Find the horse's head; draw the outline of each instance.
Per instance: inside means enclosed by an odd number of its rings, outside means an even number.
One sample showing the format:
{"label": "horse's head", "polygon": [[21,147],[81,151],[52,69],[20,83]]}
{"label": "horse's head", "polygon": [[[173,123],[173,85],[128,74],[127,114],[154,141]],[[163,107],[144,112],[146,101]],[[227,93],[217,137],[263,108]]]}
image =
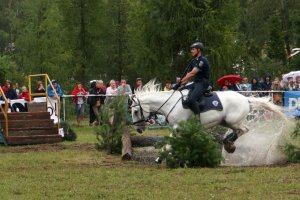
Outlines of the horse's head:
{"label": "horse's head", "polygon": [[147,118],[149,113],[146,113],[143,109],[140,100],[135,96],[133,95],[130,97],[132,101],[131,109],[132,115],[132,121],[134,126],[137,131],[137,132],[142,133],[145,129],[145,121]]}

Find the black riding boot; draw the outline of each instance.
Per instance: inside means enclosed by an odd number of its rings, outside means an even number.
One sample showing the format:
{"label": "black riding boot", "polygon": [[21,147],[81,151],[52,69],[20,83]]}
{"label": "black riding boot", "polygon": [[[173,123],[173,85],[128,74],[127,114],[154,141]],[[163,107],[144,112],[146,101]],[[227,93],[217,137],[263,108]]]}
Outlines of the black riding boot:
{"label": "black riding boot", "polygon": [[198,102],[194,101],[192,102],[190,102],[190,107],[194,113],[194,114],[199,115],[200,114],[200,110]]}

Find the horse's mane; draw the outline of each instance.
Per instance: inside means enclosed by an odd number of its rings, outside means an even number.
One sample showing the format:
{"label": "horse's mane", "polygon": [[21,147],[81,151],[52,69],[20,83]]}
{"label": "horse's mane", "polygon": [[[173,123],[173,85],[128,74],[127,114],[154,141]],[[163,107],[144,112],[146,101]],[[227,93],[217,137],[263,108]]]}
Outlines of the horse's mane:
{"label": "horse's mane", "polygon": [[146,84],[142,87],[137,88],[137,90],[135,90],[135,95],[139,97],[140,96],[144,94],[150,93],[157,92],[161,91],[161,84],[158,83],[157,84],[155,79],[150,80],[147,84]]}

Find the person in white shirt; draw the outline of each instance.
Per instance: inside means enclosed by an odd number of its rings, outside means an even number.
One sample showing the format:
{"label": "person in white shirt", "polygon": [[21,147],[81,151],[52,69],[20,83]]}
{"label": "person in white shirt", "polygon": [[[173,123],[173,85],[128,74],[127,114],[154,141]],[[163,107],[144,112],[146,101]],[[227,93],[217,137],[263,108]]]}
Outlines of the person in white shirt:
{"label": "person in white shirt", "polygon": [[110,88],[109,86],[106,90],[106,94],[107,96],[105,100],[105,104],[108,104],[111,100],[113,97],[118,95],[118,91],[117,89],[115,80],[111,80],[110,83]]}

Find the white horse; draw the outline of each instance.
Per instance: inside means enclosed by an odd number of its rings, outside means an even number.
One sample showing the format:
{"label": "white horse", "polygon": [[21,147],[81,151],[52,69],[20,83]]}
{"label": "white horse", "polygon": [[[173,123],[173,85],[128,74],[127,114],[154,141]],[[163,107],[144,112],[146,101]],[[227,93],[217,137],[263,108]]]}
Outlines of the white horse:
{"label": "white horse", "polygon": [[[277,113],[282,117],[285,115],[272,103],[268,102],[268,100],[260,98],[246,97],[234,91],[228,91],[224,92],[216,92],[223,106],[223,110],[209,110],[200,114],[200,121],[205,127],[209,128],[219,125],[233,129],[233,133],[228,135],[223,141],[225,150],[230,153],[233,153],[235,149],[234,142],[237,138],[248,131],[248,127],[245,124],[246,118],[250,111],[251,107],[260,107]],[[136,91],[134,95],[131,96],[132,103],[131,107],[133,124],[138,132],[141,133],[145,130],[145,120],[149,117],[150,113],[157,113],[165,116],[169,124],[174,128],[176,128],[179,122],[187,120],[194,114],[190,109],[183,108],[181,99],[188,94],[188,90],[178,91],[160,91],[160,85],[155,83],[154,81],[151,81],[142,88]]]}

